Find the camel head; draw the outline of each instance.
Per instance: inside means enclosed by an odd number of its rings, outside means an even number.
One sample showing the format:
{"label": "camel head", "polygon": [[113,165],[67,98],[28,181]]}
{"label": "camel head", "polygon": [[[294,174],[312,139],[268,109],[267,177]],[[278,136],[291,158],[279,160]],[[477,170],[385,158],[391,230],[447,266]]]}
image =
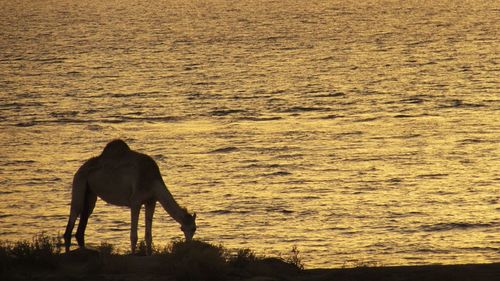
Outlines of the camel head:
{"label": "camel head", "polygon": [[196,212],[192,215],[188,213],[186,213],[181,225],[181,229],[183,232],[185,236],[186,241],[191,241],[195,233],[196,229],[196,221],[195,223],[196,217]]}

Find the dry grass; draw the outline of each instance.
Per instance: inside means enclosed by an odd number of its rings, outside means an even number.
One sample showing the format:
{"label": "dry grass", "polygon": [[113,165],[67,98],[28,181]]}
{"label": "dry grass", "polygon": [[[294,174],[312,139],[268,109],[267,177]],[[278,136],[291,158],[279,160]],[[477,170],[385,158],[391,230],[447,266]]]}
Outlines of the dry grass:
{"label": "dry grass", "polygon": [[2,241],[0,244],[0,262],[1,266],[0,270],[3,272],[11,268],[15,268],[19,265],[48,268],[55,268],[60,258],[61,246],[61,242],[60,238],[47,236],[44,232],[33,237],[31,241],[27,240],[23,240],[12,243]]}
{"label": "dry grass", "polygon": [[274,258],[257,256],[254,252],[249,249],[228,250],[221,245],[215,245],[198,240],[186,242],[178,240],[166,246],[160,247],[153,247],[153,253],[152,257],[146,257],[146,246],[143,240],[138,245],[136,255],[122,254],[118,253],[113,245],[106,243],[102,243],[94,250],[76,250],[66,254],[61,253],[61,242],[59,237],[50,237],[43,233],[35,236],[30,242],[26,240],[13,243],[0,242],[0,276],[8,277],[17,276],[31,276],[35,272],[52,272],[58,274],[62,271],[64,274],[71,275],[138,273],[138,272],[172,277],[179,281],[214,280],[228,280],[235,276],[281,276],[304,269],[295,247],[287,258],[278,257]]}

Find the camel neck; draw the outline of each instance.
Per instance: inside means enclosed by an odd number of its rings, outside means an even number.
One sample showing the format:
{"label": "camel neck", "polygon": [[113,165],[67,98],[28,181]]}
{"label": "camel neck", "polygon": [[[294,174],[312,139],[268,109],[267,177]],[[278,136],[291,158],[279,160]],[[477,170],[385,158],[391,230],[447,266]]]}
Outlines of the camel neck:
{"label": "camel neck", "polygon": [[186,210],[179,206],[175,199],[174,199],[172,195],[168,190],[164,183],[163,183],[161,187],[157,189],[157,199],[158,201],[169,215],[176,221],[182,225],[183,219],[187,213]]}

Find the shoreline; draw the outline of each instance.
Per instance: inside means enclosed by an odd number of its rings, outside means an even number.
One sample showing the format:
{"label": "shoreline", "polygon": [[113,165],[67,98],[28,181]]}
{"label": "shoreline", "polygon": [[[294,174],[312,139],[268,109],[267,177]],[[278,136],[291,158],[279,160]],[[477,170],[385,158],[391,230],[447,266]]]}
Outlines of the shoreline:
{"label": "shoreline", "polygon": [[500,276],[500,263],[480,264],[398,266],[340,268],[329,268],[299,269],[282,260],[274,258],[267,258],[249,263],[242,266],[234,266],[224,269],[222,273],[217,271],[218,264],[210,259],[209,264],[215,268],[217,273],[212,270],[206,268],[200,271],[203,266],[196,262],[184,264],[190,268],[181,268],[182,274],[178,272],[173,272],[168,260],[161,256],[148,256],[114,255],[103,258],[97,251],[89,250],[84,251],[76,250],[66,254],[61,254],[57,263],[46,266],[17,264],[6,270],[0,272],[1,280],[94,280],[109,281],[113,280],[132,281],[156,280],[171,281],[177,280],[182,281],[228,280],[243,281],[373,281],[439,281],[443,280],[466,281],[492,281]]}
{"label": "shoreline", "polygon": [[294,248],[288,256],[272,257],[258,256],[250,249],[229,250],[220,245],[215,245],[198,240],[187,241],[174,241],[169,246],[153,249],[153,255],[146,255],[145,244],[140,242],[136,255],[116,253],[111,244],[102,243],[97,249],[79,248],[66,253],[61,253],[61,244],[58,237],[51,237],[41,234],[28,241],[20,241],[13,244],[0,243],[0,280],[62,280],[142,281],[146,280],[181,281],[340,281],[420,281],[424,280],[433,281],[451,280],[458,281],[483,281],[497,280],[500,275],[500,262],[481,264],[391,266],[369,266],[362,265],[352,268],[322,268],[304,269],[298,250]]}

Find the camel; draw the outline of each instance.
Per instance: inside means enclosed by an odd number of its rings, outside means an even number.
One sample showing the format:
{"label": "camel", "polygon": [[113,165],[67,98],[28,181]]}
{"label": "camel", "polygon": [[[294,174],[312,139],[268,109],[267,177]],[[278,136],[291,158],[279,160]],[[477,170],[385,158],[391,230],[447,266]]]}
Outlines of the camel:
{"label": "camel", "polygon": [[80,217],[78,228],[75,236],[80,248],[85,248],[84,235],[89,216],[91,216],[98,196],[109,204],[129,207],[131,211],[131,228],[130,232],[131,254],[135,253],[138,236],[137,231],[140,208],[145,204],[145,237],[147,254],[151,255],[152,233],[152,222],[157,200],[169,215],[180,224],[186,240],[191,240],[196,230],[196,214],[191,215],[185,208],[180,207],[167,188],[162,178],[158,165],[150,156],[131,150],[123,140],[114,140],[108,143],[101,154],[86,161],[77,171],[73,178],[70,214],[64,236],[66,253],[70,250],[72,232],[77,218]]}

